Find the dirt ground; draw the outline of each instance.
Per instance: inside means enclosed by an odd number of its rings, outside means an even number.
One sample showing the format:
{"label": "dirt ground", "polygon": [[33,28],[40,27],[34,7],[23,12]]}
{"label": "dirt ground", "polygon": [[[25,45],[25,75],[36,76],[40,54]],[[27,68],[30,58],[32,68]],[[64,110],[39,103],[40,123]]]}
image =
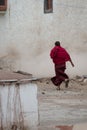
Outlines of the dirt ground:
{"label": "dirt ground", "polygon": [[[52,91],[52,92],[57,91],[58,93],[62,93],[61,94],[63,99],[64,97],[63,96],[65,96],[64,93],[67,93],[67,96],[70,96],[71,98],[75,98],[74,91],[76,93],[76,97],[79,98],[84,99],[82,98],[87,98],[87,78],[79,77],[81,76],[77,76],[69,80],[69,84],[67,89],[65,86],[65,82],[62,83],[60,87],[60,90],[58,91],[55,89],[58,88],[54,85],[53,84],[50,79],[52,78],[48,77],[50,78],[42,78],[37,80],[36,82],[37,82],[38,89],[41,93],[42,90],[42,94],[44,94],[49,91],[49,92]],[[68,95],[68,92],[70,92],[70,95]]]}
{"label": "dirt ground", "polygon": [[57,91],[56,88],[57,87],[53,85],[50,79],[51,78],[45,78],[39,79],[36,81],[38,88],[38,100],[39,108],[38,106],[39,112],[39,122],[40,126],[55,126],[67,124],[73,124],[85,122],[87,123],[87,77],[81,77],[77,76],[71,79],[70,80],[68,88],[65,88],[65,83],[62,83],[61,86],[61,90]]}

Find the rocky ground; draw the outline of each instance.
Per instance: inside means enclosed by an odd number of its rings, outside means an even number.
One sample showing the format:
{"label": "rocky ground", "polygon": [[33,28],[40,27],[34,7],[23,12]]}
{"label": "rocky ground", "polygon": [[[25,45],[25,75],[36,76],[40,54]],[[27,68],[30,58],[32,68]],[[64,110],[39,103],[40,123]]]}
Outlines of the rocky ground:
{"label": "rocky ground", "polygon": [[68,88],[65,88],[65,83],[62,83],[61,86],[61,90],[57,91],[56,88],[57,87],[53,85],[50,79],[51,78],[45,78],[39,79],[36,81],[38,88],[38,93],[39,111],[39,116],[40,130],[45,130],[45,126],[48,129],[47,127],[52,126],[49,129],[51,130],[51,128],[55,127],[59,125],[64,125],[80,123],[85,122],[87,123],[87,77],[85,76],[81,77],[77,76],[74,78],[70,79],[69,86]]}

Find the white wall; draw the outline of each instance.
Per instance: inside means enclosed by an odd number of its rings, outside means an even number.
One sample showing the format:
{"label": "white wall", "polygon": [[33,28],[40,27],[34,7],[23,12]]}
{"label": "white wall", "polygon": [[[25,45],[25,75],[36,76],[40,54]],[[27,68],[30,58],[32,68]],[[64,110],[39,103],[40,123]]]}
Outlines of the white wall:
{"label": "white wall", "polygon": [[[3,127],[6,127],[10,129],[13,124],[16,123],[17,126],[17,122],[19,127],[21,121],[22,126],[24,121],[24,127],[28,127],[29,128],[33,126],[37,126],[39,122],[38,119],[38,107],[37,92],[37,88],[36,84],[29,83],[27,84],[20,85],[20,89],[19,87],[15,87],[14,83],[13,85],[6,85],[5,87],[1,85],[0,86],[0,127],[1,125],[1,121],[2,119],[2,123]],[[19,121],[20,118],[20,123]]]}
{"label": "white wall", "polygon": [[50,50],[54,45],[55,40],[60,40],[63,47],[64,47],[70,52],[71,56],[74,61],[75,65],[75,68],[71,68],[70,64],[68,64],[68,68],[67,72],[72,76],[73,75],[81,74],[79,75],[87,74],[87,69],[86,67],[87,61],[85,60],[87,56],[87,14],[87,1],[85,0],[75,0],[77,1],[69,0],[63,0],[59,1],[57,0],[53,0],[53,13],[45,14],[44,13],[44,0],[8,0],[8,8],[5,14],[0,14],[0,67],[3,67],[4,69],[17,70],[23,70],[33,74],[34,75],[38,77],[44,76],[52,76],[54,73],[54,67],[52,62],[49,56]]}

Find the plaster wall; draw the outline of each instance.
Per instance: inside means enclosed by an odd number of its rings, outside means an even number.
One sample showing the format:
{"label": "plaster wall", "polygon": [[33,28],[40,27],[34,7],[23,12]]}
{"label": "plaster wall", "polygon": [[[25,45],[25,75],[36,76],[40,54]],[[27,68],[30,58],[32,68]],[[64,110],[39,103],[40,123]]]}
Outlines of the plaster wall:
{"label": "plaster wall", "polygon": [[0,13],[0,67],[5,69],[16,70],[21,70],[29,72],[38,77],[42,77],[51,76],[54,74],[54,67],[52,62],[49,56],[50,51],[53,46],[55,41],[58,40],[60,41],[62,46],[65,47],[70,54],[75,65],[73,69],[70,64],[67,64],[68,67],[67,72],[70,76],[87,74],[87,66],[86,68],[87,60],[86,61],[87,53],[87,1],[85,0],[75,0],[77,1],[69,0],[63,0],[59,1],[57,0],[53,0],[53,13],[44,14],[44,0],[8,0],[8,5],[6,13]]}
{"label": "plaster wall", "polygon": [[[19,126],[29,127],[27,128],[29,128],[33,126],[37,126],[39,122],[38,119],[38,109],[37,92],[37,88],[36,84],[28,83],[26,84],[20,85],[19,87],[15,86],[15,84],[3,86],[4,85],[0,85],[0,119],[2,123],[4,129],[6,126],[9,130],[14,124],[14,123]],[[1,127],[1,123],[0,125]]]}

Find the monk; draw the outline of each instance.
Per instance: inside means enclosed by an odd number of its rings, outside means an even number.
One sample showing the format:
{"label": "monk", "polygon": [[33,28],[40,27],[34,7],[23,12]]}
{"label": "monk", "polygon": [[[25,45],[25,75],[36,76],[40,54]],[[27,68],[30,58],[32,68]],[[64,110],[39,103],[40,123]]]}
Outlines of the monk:
{"label": "monk", "polygon": [[57,90],[60,90],[60,85],[64,80],[65,82],[65,87],[68,87],[69,79],[68,75],[65,73],[66,66],[66,62],[68,62],[69,61],[74,68],[74,65],[68,52],[62,47],[61,46],[59,41],[56,41],[55,43],[55,47],[51,49],[53,50],[50,51],[50,56],[52,59],[55,66],[55,77],[52,77],[51,80],[53,83],[53,84],[57,86]]}

